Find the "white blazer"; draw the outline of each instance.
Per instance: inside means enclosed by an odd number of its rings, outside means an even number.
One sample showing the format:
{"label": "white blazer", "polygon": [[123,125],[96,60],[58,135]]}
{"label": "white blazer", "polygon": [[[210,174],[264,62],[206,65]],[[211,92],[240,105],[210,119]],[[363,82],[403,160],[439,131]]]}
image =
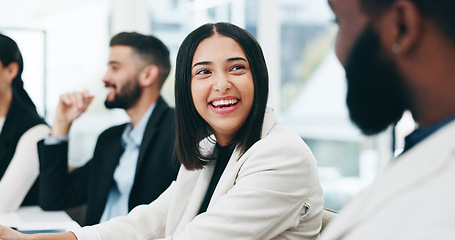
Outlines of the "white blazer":
{"label": "white blazer", "polygon": [[347,206],[334,221],[329,224],[322,234],[321,239],[328,240],[338,239],[361,240],[387,240],[400,239],[424,240],[435,239],[439,240],[450,239],[455,239],[455,125],[454,121],[431,135],[399,157],[392,164],[369,188],[364,191]]}
{"label": "white blazer", "polygon": [[[116,218],[103,224],[74,231],[79,240],[98,239],[112,240],[117,239],[139,240],[152,239],[200,240],[237,239],[318,239],[322,219],[323,199],[317,172],[316,162],[310,150],[297,134],[277,123],[272,111],[267,109],[261,139],[239,158],[239,150],[235,149],[216,187],[206,212],[198,215],[198,211],[206,193],[216,163],[211,162],[205,166],[203,170],[189,171],[182,167],[176,181],[156,200],[150,204],[139,206],[132,210],[128,216]],[[213,151],[215,144],[205,140],[201,145],[204,151]]]}

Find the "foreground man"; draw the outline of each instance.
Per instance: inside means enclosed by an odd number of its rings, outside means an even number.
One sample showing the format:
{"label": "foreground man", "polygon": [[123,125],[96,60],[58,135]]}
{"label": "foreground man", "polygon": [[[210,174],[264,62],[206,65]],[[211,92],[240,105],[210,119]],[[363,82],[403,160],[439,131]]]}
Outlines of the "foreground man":
{"label": "foreground man", "polygon": [[418,129],[406,138],[405,150],[373,184],[355,199],[343,210],[338,218],[331,223],[322,235],[322,239],[376,240],[407,239],[455,239],[455,195],[451,187],[455,179],[455,124],[454,120],[455,110],[455,32],[454,1],[440,0],[329,0],[339,25],[339,30],[336,46],[337,56],[345,68],[348,82],[347,102],[352,120],[365,134],[371,135],[382,131],[399,120],[405,110],[409,109],[418,124]]}

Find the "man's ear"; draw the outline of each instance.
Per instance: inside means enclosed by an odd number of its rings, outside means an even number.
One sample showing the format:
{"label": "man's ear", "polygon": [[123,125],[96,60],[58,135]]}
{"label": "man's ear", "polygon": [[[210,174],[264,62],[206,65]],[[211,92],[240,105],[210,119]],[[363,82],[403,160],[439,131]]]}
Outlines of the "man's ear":
{"label": "man's ear", "polygon": [[143,86],[149,86],[155,84],[158,80],[159,70],[158,66],[152,64],[145,67],[144,68],[141,73],[140,81]]}
{"label": "man's ear", "polygon": [[396,54],[406,54],[413,50],[418,42],[423,30],[423,19],[421,13],[416,5],[412,1],[408,0],[401,0],[395,2],[391,8],[390,14],[390,24],[389,29],[391,36],[389,46],[392,52]]}

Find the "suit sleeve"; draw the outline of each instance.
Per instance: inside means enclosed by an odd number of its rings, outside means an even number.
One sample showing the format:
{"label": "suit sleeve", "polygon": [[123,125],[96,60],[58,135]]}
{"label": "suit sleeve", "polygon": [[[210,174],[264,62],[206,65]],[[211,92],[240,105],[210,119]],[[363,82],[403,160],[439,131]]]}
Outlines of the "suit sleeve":
{"label": "suit sleeve", "polygon": [[68,168],[68,161],[67,157],[68,151],[68,143],[64,142],[59,144],[51,145],[45,145],[43,140],[38,143],[38,148],[40,163],[40,192],[39,203],[41,208],[45,210],[62,210],[84,204],[86,200],[87,186],[89,180],[88,173],[90,167],[91,161],[88,161],[87,164],[69,173]]}

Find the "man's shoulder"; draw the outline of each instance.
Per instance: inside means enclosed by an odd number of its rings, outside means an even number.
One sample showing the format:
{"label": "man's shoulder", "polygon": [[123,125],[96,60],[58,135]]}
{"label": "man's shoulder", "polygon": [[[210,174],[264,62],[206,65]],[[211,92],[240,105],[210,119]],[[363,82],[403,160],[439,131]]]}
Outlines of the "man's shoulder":
{"label": "man's shoulder", "polygon": [[99,137],[99,139],[104,138],[108,138],[117,137],[115,136],[121,137],[122,134],[124,130],[128,123],[124,123],[122,124],[116,125],[108,128],[101,133]]}
{"label": "man's shoulder", "polygon": [[174,108],[169,106],[162,97],[160,97],[157,102],[155,108],[152,113],[148,121],[147,125],[148,127],[153,126],[160,128],[164,127],[167,128],[173,128],[174,126]]}
{"label": "man's shoulder", "polygon": [[154,112],[152,115],[163,115],[168,118],[174,116],[174,108],[168,105],[164,98],[160,97],[157,101]]}

